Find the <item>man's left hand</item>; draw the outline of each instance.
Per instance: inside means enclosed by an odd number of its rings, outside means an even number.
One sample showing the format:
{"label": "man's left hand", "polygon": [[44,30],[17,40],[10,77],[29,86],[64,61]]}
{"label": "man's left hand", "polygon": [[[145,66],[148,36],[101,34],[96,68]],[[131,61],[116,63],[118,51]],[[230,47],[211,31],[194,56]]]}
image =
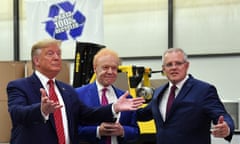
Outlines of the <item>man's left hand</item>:
{"label": "man's left hand", "polygon": [[218,120],[218,123],[217,124],[213,126],[212,133],[214,137],[224,138],[228,136],[230,133],[230,129],[228,125],[224,120],[224,117],[222,116],[220,116]]}

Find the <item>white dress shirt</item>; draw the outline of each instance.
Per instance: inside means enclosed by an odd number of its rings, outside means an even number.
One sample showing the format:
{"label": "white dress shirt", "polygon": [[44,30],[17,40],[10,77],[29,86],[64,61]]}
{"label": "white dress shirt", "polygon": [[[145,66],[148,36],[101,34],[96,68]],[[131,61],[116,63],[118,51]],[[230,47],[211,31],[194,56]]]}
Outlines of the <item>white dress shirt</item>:
{"label": "white dress shirt", "polygon": [[[109,104],[113,103],[117,101],[117,97],[114,90],[112,86],[105,87],[108,89],[106,92],[106,96]],[[98,93],[100,104],[101,102],[102,90],[104,87],[105,86],[102,86],[97,80],[96,82]],[[115,136],[111,136],[111,144],[118,144],[117,139],[117,137]],[[99,134],[99,127],[98,125],[97,131],[96,133],[98,138],[102,138],[101,137]],[[119,122],[120,115],[121,113],[119,112],[117,116],[117,118],[116,122]]]}

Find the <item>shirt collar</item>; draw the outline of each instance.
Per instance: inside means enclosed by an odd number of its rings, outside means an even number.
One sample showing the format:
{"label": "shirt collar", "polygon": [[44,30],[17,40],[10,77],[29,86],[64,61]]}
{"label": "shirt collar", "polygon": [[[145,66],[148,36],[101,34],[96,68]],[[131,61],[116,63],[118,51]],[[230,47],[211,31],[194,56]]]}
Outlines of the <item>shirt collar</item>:
{"label": "shirt collar", "polygon": [[[101,92],[104,87],[102,84],[100,84],[96,79],[96,83],[98,92]],[[107,90],[111,90],[111,85],[105,88],[109,89]]]}
{"label": "shirt collar", "polygon": [[[36,70],[35,69],[35,73],[40,80],[43,85],[45,86],[47,83],[49,79],[49,78],[44,75],[38,71]],[[55,82],[55,78],[51,79]]]}
{"label": "shirt collar", "polygon": [[[189,75],[186,75],[186,76],[183,80],[176,84],[176,87],[179,89],[183,88],[182,87],[189,77]],[[170,81],[169,87],[171,87],[173,85]]]}

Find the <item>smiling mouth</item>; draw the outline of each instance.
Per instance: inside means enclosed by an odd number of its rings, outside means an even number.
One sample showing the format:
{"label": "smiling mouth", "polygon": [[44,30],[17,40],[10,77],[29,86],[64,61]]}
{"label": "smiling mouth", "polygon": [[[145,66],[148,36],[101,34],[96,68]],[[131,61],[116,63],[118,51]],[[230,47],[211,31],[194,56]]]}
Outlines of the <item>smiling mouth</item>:
{"label": "smiling mouth", "polygon": [[52,66],[58,66],[58,67],[62,65],[58,63],[53,63]]}
{"label": "smiling mouth", "polygon": [[177,75],[179,73],[175,72],[173,72],[169,74],[173,75]]}

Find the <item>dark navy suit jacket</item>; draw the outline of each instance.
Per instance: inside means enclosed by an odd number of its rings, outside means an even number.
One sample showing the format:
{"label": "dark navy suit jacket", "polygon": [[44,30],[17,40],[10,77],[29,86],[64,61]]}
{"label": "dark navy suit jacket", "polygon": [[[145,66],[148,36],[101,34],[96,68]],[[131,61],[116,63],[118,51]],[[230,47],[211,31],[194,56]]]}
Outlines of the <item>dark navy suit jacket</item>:
{"label": "dark navy suit jacket", "polygon": [[[11,144],[58,144],[54,121],[51,113],[49,117],[49,120],[45,121],[42,116],[40,109],[40,105],[41,97],[40,88],[44,88],[41,83],[37,76],[34,73],[31,77],[24,78],[9,82],[7,87],[8,99],[8,107],[12,122],[11,140],[10,141]],[[78,139],[77,128],[81,120],[82,121],[86,121],[90,123],[93,123],[101,121],[112,120],[113,118],[111,107],[110,105],[96,109],[90,108],[85,105],[81,102],[78,99],[75,89],[68,85],[56,80],[56,84],[63,98],[64,103],[66,108],[66,114],[68,121],[68,128],[71,144],[79,144]]]}
{"label": "dark navy suit jacket", "polygon": [[230,136],[226,137],[225,139],[230,141],[234,130],[234,123],[232,119],[225,109],[222,103],[219,98],[215,87],[205,82],[195,79],[190,75],[188,80],[185,83],[174,101],[168,117],[164,122],[160,112],[159,107],[159,103],[165,90],[167,89],[169,84],[164,85],[155,90],[153,98],[150,104],[144,109],[139,109],[137,112],[138,120],[145,121],[154,118],[157,131],[156,137],[157,141],[156,144],[210,144],[211,140],[210,131],[212,121],[216,124],[220,115],[223,115],[225,120],[229,126],[231,132]]}
{"label": "dark navy suit jacket", "polygon": [[[119,137],[117,138],[119,144],[126,144],[126,142],[130,142],[135,140],[138,138],[139,134],[139,128],[137,123],[136,118],[135,112],[129,111],[127,112],[121,112],[120,118],[119,122],[120,122],[124,129],[124,136],[123,138]],[[91,107],[97,107],[101,105],[99,99],[96,82],[77,88],[76,89],[79,99],[87,105]],[[81,141],[88,141],[89,143],[96,144],[104,144],[104,138],[100,139],[96,138],[96,132],[97,126],[101,124],[99,123],[94,125],[90,124],[82,123],[79,127],[79,134]],[[113,87],[115,93],[118,98],[125,92],[115,87]]]}

